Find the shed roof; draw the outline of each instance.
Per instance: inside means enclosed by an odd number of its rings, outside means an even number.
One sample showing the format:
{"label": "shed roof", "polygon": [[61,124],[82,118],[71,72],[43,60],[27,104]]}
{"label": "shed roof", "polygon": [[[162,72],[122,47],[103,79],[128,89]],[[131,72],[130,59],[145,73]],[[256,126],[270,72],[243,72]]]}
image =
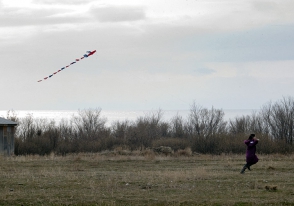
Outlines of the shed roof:
{"label": "shed roof", "polygon": [[1,117],[0,118],[0,126],[7,125],[11,125],[12,127],[12,125],[16,126],[18,123],[7,119],[5,119]]}

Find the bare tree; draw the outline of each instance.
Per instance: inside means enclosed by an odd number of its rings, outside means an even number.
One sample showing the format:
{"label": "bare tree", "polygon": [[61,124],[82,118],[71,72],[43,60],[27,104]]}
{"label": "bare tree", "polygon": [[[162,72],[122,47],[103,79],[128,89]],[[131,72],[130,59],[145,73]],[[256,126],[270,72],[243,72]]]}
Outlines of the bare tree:
{"label": "bare tree", "polygon": [[249,133],[253,133],[267,135],[269,134],[269,129],[267,125],[262,116],[262,114],[261,112],[255,113],[257,112],[253,112],[250,118],[250,124]]}
{"label": "bare tree", "polygon": [[112,129],[111,127],[112,134],[114,138],[122,140],[125,144],[126,142],[126,140],[129,128],[131,127],[131,122],[127,120],[123,121],[116,121],[113,123],[112,124]]}
{"label": "bare tree", "polygon": [[36,133],[36,129],[34,123],[33,115],[31,114],[27,114],[27,116],[19,120],[19,124],[16,131],[16,136],[20,138],[24,141],[28,141],[32,140],[33,137]]}
{"label": "bare tree", "polygon": [[189,130],[194,135],[203,137],[207,137],[222,133],[226,131],[226,125],[227,123],[223,120],[224,114],[223,110],[211,108],[211,110],[206,109],[199,106],[194,103],[191,108],[190,113],[189,120],[188,124]]}
{"label": "bare tree", "polygon": [[180,138],[184,138],[186,136],[187,132],[185,129],[185,122],[182,116],[179,116],[178,114],[172,118],[171,121],[171,129],[172,137]]}
{"label": "bare tree", "polygon": [[7,112],[6,119],[8,119],[12,121],[17,122],[19,121],[19,119],[16,112],[13,110],[8,110]]}
{"label": "bare tree", "polygon": [[234,134],[243,134],[250,133],[251,127],[251,119],[249,115],[246,116],[236,117],[235,118],[235,119],[229,121],[229,131]]}
{"label": "bare tree", "polygon": [[87,140],[93,140],[99,137],[99,134],[105,129],[105,125],[107,121],[107,119],[101,117],[101,109],[89,109],[85,110],[79,110],[78,112],[78,116],[73,116],[72,120],[73,124],[74,127],[80,138],[83,138]]}
{"label": "bare tree", "polygon": [[153,140],[154,140],[161,137],[162,135],[166,134],[168,129],[164,123],[162,123],[162,118],[163,114],[162,110],[157,110],[159,111],[147,113],[144,117],[140,117],[129,127],[128,136],[127,138],[133,149],[139,148],[143,149],[143,147],[150,147]]}
{"label": "bare tree", "polygon": [[282,100],[275,103],[269,103],[262,108],[262,116],[268,128],[271,135],[274,139],[277,139],[284,140],[286,143],[293,144],[294,126],[294,99],[290,97],[286,98],[285,96]]}

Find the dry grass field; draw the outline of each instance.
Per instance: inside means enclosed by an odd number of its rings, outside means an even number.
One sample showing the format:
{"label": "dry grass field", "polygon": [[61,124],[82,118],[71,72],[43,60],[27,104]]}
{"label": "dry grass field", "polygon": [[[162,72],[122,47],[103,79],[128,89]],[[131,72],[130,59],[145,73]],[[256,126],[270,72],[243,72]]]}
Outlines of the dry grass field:
{"label": "dry grass field", "polygon": [[294,155],[285,156],[279,155],[259,155],[260,161],[257,165],[252,166],[252,171],[248,171],[243,175],[239,173],[244,163],[244,155],[221,155],[217,156],[207,155],[195,155],[187,157],[181,156],[159,156],[149,152],[143,155],[138,152],[128,154],[110,153],[83,154],[62,156],[30,156],[0,157],[1,164],[0,169],[0,205],[166,205],[170,206],[177,205],[294,205]]}

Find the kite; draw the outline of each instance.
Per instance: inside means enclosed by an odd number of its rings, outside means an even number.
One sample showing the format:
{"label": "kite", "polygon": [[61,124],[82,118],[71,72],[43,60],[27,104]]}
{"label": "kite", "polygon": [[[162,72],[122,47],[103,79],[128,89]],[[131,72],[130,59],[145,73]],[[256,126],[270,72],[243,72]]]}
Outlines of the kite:
{"label": "kite", "polygon": [[95,50],[91,51],[87,51],[86,54],[84,54],[81,58],[75,59],[76,60],[72,62],[68,65],[64,67],[63,67],[57,71],[50,75],[38,81],[39,82],[46,80],[49,78],[53,77],[53,76],[67,68],[72,65],[76,63],[85,58],[87,58],[92,55],[97,51]]}

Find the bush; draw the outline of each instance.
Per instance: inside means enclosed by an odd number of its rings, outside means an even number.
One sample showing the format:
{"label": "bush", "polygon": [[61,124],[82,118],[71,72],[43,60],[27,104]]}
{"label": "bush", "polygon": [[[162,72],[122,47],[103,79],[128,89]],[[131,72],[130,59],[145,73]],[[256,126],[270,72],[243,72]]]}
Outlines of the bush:
{"label": "bush", "polygon": [[184,149],[180,149],[176,151],[175,155],[178,156],[186,156],[187,157],[192,156],[193,153],[190,147],[188,147]]}
{"label": "bush", "polygon": [[189,140],[188,139],[176,138],[163,138],[161,139],[153,140],[152,145],[153,148],[163,146],[171,147],[172,149],[176,151],[180,149],[184,149],[188,147],[190,147],[191,144]]}
{"label": "bush", "polygon": [[91,109],[79,111],[78,116],[74,116],[68,121],[62,120],[58,127],[53,120],[49,121],[45,119],[34,119],[33,115],[29,114],[24,118],[19,120],[19,124],[16,129],[15,138],[15,155],[34,154],[47,155],[52,152],[64,155],[68,153],[91,152],[99,152],[107,150],[113,150],[120,147],[128,149],[132,151],[136,150],[145,151],[145,148],[154,148],[162,146],[171,147],[179,156],[188,156],[191,152],[215,154],[228,153],[245,153],[246,147],[243,142],[248,137],[250,133],[255,133],[260,140],[258,147],[258,152],[266,154],[277,153],[281,153],[285,154],[293,152],[294,120],[294,99],[289,97],[275,103],[270,103],[264,106],[259,113],[254,113],[250,116],[238,117],[227,122],[223,120],[224,114],[223,110],[212,108],[208,109],[198,106],[194,103],[191,107],[190,114],[186,120],[178,115],[171,119],[169,123],[162,120],[163,112],[160,110],[156,112],[148,114],[143,117],[139,117],[136,121],[132,121],[115,122],[110,128],[106,127],[106,119],[101,117],[101,109]]}

